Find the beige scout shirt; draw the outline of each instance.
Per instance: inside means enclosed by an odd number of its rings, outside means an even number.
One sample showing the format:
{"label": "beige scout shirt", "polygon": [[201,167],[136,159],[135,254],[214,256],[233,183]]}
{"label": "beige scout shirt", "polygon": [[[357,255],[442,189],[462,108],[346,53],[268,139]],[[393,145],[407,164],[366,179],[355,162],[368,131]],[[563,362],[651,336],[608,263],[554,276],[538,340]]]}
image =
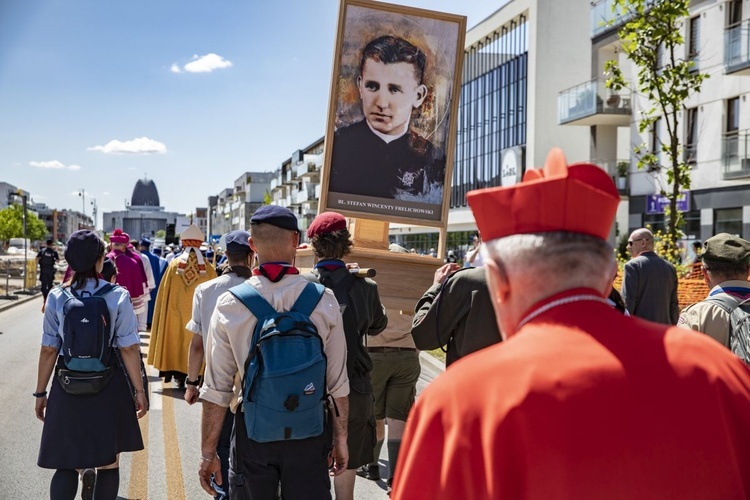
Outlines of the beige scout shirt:
{"label": "beige scout shirt", "polygon": [[388,324],[385,330],[379,334],[374,336],[368,336],[366,340],[366,347],[390,347],[409,348],[416,349],[413,338],[411,335],[411,327],[413,316],[408,314],[403,314],[396,310],[387,309],[386,313],[388,317]]}
{"label": "beige scout shirt", "polygon": [[[689,328],[706,334],[713,338],[725,346],[728,346],[728,341],[730,322],[730,316],[719,305],[708,302],[702,301],[691,305],[684,309],[681,314],[677,326],[685,328]],[[722,289],[735,287],[746,288],[750,288],[748,281],[740,281],[735,280],[722,282],[711,290],[709,296],[720,293]]]}
{"label": "beige scout shirt", "polygon": [[[206,350],[206,367],[203,386],[200,393],[202,399],[224,407],[231,406],[233,412],[241,399],[241,383],[254,329],[257,321],[247,308],[228,291],[220,296],[210,322]],[[346,368],[346,342],[343,329],[343,322],[338,303],[332,291],[327,289],[311,316],[323,341],[327,362],[327,375],[328,392],[335,398],[347,397],[349,393],[349,384]],[[288,275],[275,284],[264,277],[253,276],[248,281],[277,311],[286,311],[290,309],[308,281],[300,275]]]}

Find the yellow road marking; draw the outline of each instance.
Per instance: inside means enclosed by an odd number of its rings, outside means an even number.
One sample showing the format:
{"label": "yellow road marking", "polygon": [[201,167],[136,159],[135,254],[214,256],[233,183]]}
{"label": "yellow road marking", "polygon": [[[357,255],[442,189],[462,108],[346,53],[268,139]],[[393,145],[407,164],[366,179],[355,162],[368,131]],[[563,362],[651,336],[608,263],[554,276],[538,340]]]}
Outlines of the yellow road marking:
{"label": "yellow road marking", "polygon": [[149,416],[147,413],[139,422],[144,445],[144,450],[137,452],[132,455],[131,471],[128,490],[128,498],[135,500],[147,499],[148,475],[148,442]]}
{"label": "yellow road marking", "polygon": [[176,423],[174,411],[174,398],[166,396],[163,400],[162,420],[163,426],[165,460],[165,464],[167,476],[167,497],[171,500],[184,500],[185,496],[184,485],[180,455],[176,429]]}

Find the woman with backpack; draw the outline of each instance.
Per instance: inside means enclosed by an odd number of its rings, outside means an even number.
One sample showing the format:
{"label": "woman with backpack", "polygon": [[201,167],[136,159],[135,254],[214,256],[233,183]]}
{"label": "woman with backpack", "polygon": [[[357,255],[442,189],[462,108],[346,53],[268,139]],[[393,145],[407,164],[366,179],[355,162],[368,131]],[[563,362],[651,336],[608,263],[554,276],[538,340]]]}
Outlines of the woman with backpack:
{"label": "woman with backpack", "polygon": [[[80,471],[83,484],[82,499],[116,499],[119,487],[119,453],[142,450],[144,446],[137,419],[143,417],[149,409],[140,371],[140,341],[135,314],[127,290],[100,279],[105,257],[105,243],[93,231],[83,230],[71,234],[64,256],[74,272],[70,281],[50,291],[45,311],[36,392],[35,414],[44,423],[38,460],[38,466],[55,470],[50,487],[50,499],[55,500],[70,500],[76,497]],[[47,397],[47,387],[51,377],[52,383]],[[91,356],[92,348],[98,355]]]}

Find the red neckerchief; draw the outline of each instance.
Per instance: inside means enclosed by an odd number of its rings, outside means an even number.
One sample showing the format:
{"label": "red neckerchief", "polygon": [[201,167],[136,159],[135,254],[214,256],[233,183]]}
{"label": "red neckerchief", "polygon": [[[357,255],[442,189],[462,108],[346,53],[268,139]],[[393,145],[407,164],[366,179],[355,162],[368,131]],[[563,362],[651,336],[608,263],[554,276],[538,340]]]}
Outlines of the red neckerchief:
{"label": "red neckerchief", "polygon": [[280,281],[286,274],[300,274],[299,270],[295,267],[287,263],[277,262],[273,262],[271,263],[265,263],[253,269],[252,272],[254,276],[258,276],[262,275],[274,283]]}
{"label": "red neckerchief", "polygon": [[321,268],[329,272],[333,272],[340,268],[345,267],[347,265],[342,261],[338,259],[325,259],[318,262],[315,266],[316,270]]}

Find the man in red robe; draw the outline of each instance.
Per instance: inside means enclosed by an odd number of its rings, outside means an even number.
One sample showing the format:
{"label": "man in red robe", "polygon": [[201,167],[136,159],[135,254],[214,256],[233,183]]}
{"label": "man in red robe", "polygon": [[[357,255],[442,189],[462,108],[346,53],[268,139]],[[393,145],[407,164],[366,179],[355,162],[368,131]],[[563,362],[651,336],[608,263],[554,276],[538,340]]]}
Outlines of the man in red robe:
{"label": "man in red robe", "polygon": [[612,247],[606,242],[620,197],[605,171],[591,164],[566,165],[561,150],[553,150],[543,169],[528,171],[521,184],[506,188],[490,188],[469,193],[467,197],[487,246],[485,251],[488,284],[504,342],[458,360],[423,393],[409,416],[392,494],[392,499],[469,499],[632,498],[729,499],[750,498],[750,371],[730,352],[705,335],[620,314],[606,302],[615,269]]}

